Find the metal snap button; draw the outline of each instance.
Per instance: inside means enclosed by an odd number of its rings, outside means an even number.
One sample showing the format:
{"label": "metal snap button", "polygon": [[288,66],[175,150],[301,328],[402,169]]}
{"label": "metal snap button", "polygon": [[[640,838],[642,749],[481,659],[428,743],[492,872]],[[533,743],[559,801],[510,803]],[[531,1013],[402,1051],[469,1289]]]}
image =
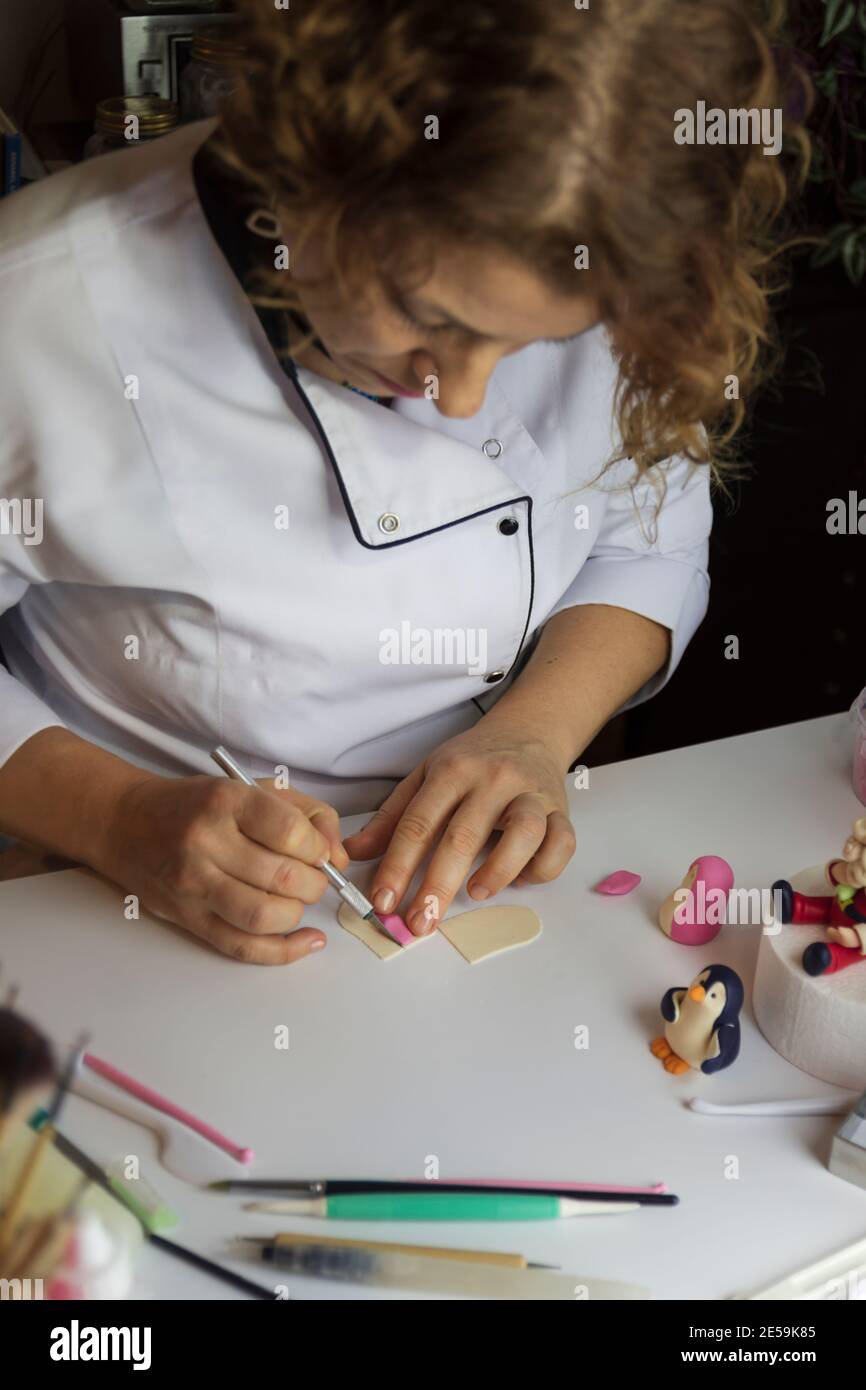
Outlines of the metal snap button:
{"label": "metal snap button", "polygon": [[386,534],[393,534],[399,529],[400,523],[399,518],[396,514],[390,513],[385,513],[378,519],[378,526],[381,531]]}
{"label": "metal snap button", "polygon": [[513,517],[508,517],[499,521],[498,526],[499,532],[507,536],[515,535],[519,528],[519,522]]}
{"label": "metal snap button", "polygon": [[499,457],[503,451],[503,444],[497,439],[492,438],[485,441],[482,446],[482,450],[488,458],[495,459]]}
{"label": "metal snap button", "polygon": [[499,670],[490,673],[484,677],[485,683],[492,684],[501,681],[505,675],[505,671]]}

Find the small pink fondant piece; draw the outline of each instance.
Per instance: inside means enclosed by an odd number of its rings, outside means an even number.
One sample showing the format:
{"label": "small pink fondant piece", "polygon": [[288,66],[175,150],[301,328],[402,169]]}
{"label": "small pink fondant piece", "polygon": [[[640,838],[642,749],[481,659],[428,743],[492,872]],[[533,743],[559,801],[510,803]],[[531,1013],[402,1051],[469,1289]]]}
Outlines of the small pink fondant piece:
{"label": "small pink fondant piece", "polygon": [[630,871],[624,870],[619,870],[614,872],[595,885],[595,891],[605,895],[616,896],[624,895],[632,891],[641,881],[641,876]]}
{"label": "small pink fondant piece", "polygon": [[378,914],[382,923],[395,938],[404,946],[413,943],[416,939],[401,917],[396,914]]}

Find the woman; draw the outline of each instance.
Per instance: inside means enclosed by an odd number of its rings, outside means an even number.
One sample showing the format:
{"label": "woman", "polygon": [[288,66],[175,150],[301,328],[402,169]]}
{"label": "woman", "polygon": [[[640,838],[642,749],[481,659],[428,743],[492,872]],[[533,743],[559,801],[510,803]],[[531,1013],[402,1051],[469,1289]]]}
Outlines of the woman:
{"label": "woman", "polygon": [[[709,474],[739,423],[767,329],[768,230],[786,197],[779,156],[755,143],[683,141],[683,115],[699,107],[775,112],[782,104],[769,46],[746,0],[608,0],[585,9],[536,1],[321,0],[278,10],[267,0],[243,0],[249,65],[223,118],[78,167],[19,195],[2,209],[2,489],[7,506],[0,562],[2,673],[0,830],[25,843],[94,867],[154,910],[240,960],[282,964],[325,946],[324,933],[297,924],[326,887],[318,862],[382,857],[371,895],[380,912],[400,907],[416,932],[434,928],[494,830],[501,833],[467,885],[475,900],[558,876],[574,851],[564,776],[607,719],[664,684],[705,612]],[[209,751],[221,742],[270,787],[269,795],[212,777]],[[386,798],[365,829],[341,844],[337,813],[367,809]],[[417,892],[403,900],[415,869],[433,852]]]}

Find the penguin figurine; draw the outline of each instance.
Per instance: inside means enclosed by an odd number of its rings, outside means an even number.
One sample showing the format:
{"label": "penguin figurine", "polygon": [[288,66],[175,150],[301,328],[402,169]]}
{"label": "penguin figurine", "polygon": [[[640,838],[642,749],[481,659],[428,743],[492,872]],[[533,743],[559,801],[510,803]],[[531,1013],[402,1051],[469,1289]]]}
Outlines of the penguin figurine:
{"label": "penguin figurine", "polygon": [[678,1076],[692,1069],[712,1074],[730,1066],[738,1056],[740,1045],[739,1015],[744,1001],[744,989],[740,977],[728,966],[714,964],[703,969],[687,988],[668,989],[661,1002],[661,1012],[666,1024],[664,1035],[651,1043],[651,1050],[669,1072]]}

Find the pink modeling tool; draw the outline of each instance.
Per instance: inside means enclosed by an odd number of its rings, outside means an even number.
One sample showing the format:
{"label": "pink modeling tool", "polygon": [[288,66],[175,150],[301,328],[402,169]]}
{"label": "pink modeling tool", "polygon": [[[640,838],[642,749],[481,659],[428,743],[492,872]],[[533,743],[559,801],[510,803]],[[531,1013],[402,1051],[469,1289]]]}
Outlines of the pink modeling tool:
{"label": "pink modeling tool", "polygon": [[161,1112],[195,1132],[242,1164],[251,1164],[254,1159],[253,1149],[237,1145],[214,1128],[113,1066],[89,1053],[84,1053],[83,1064],[114,1085],[151,1107]]}
{"label": "pink modeling tool", "polygon": [[463,1185],[501,1186],[511,1188],[567,1190],[577,1192],[584,1191],[652,1195],[659,1195],[668,1193],[667,1184],[663,1182],[644,1186],[632,1186],[606,1183],[517,1180],[498,1178],[449,1178],[442,1181]]}

